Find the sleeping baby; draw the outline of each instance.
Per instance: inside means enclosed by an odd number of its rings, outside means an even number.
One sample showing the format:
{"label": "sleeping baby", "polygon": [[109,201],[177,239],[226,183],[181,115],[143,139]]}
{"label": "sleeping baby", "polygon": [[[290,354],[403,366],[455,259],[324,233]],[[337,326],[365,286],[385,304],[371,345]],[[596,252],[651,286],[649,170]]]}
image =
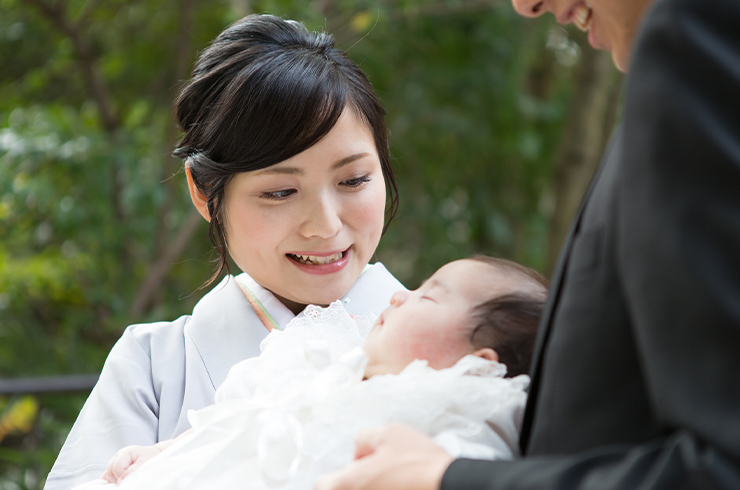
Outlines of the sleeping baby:
{"label": "sleeping baby", "polygon": [[236,364],[216,394],[216,404],[188,414],[192,428],[177,438],[150,446],[132,446],[121,449],[111,460],[101,479],[77,488],[95,488],[118,485],[126,489],[238,489],[311,489],[320,474],[341,468],[353,459],[355,437],[361,430],[393,422],[406,423],[428,434],[452,456],[482,459],[510,459],[517,455],[518,435],[529,380],[527,376],[537,328],[547,292],[547,281],[535,272],[511,261],[482,257],[454,261],[439,269],[415,291],[398,291],[377,320],[351,317],[339,301],[326,308],[310,306],[282,331],[272,331],[261,344],[262,355]]}

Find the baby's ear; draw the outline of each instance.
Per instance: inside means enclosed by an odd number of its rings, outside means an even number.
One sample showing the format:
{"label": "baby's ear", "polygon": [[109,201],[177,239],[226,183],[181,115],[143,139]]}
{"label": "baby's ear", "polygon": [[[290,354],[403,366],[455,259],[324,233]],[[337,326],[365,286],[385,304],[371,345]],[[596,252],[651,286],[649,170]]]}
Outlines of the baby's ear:
{"label": "baby's ear", "polygon": [[476,350],[472,355],[480,357],[490,361],[494,361],[498,362],[499,358],[498,354],[494,349],[487,347]]}

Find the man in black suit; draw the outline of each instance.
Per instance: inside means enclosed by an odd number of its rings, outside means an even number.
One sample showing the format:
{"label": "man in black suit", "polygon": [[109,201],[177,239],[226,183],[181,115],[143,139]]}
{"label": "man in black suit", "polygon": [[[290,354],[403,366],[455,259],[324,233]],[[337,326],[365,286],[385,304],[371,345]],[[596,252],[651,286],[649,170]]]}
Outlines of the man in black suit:
{"label": "man in black suit", "polygon": [[325,477],[316,487],[322,489],[625,489],[740,489],[740,0],[520,0],[512,0],[521,14],[534,17],[550,10],[562,22],[575,22],[589,31],[591,45],[611,50],[617,66],[631,72],[626,93],[624,119],[575,219],[552,280],[551,294],[540,329],[532,370],[532,383],[521,437],[522,459],[512,462],[454,461],[427,438],[406,427],[395,426],[367,432],[358,439],[357,458],[346,470]]}

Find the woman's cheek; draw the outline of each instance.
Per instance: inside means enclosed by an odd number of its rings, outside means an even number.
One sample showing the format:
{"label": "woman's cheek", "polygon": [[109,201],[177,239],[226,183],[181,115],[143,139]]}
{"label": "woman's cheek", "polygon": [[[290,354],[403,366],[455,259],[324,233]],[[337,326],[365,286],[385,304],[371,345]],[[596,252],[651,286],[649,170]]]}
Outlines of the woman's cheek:
{"label": "woman's cheek", "polygon": [[385,186],[376,186],[368,190],[363,199],[359,199],[354,202],[352,206],[352,215],[354,222],[370,229],[382,228],[384,220],[385,206]]}
{"label": "woman's cheek", "polygon": [[262,211],[258,206],[232,206],[227,209],[226,217],[227,241],[229,252],[232,257],[243,270],[241,263],[249,263],[251,259],[262,257],[275,247],[276,238],[284,226],[284,217],[279,213]]}

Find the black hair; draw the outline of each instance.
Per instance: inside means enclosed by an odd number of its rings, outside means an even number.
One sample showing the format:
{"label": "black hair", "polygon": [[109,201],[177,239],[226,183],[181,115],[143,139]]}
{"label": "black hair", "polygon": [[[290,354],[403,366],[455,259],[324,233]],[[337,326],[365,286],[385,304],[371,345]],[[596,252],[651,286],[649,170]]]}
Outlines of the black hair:
{"label": "black hair", "polygon": [[475,349],[488,347],[496,350],[500,362],[507,367],[506,378],[529,373],[538,327],[544,308],[549,282],[544,277],[535,271],[515,262],[503,259],[483,256],[477,256],[470,259],[488,264],[515,274],[523,280],[522,287],[515,288],[514,292],[494,297],[476,306],[473,313],[475,324],[471,334],[470,341]]}
{"label": "black hair", "polygon": [[219,255],[218,267],[208,284],[212,283],[224,269],[228,272],[225,219],[223,203],[225,187],[236,173],[262,169],[286,160],[313,146],[329,133],[347,106],[370,129],[373,135],[389,197],[383,233],[398,209],[398,190],[391,167],[384,110],[367,76],[342,50],[335,48],[332,36],[326,33],[309,32],[301,23],[272,16],[252,14],[227,27],[198,58],[191,79],[175,101],[174,113],[177,124],[184,133],[173,154],[184,159],[198,190],[205,196],[210,217],[209,236]]}

